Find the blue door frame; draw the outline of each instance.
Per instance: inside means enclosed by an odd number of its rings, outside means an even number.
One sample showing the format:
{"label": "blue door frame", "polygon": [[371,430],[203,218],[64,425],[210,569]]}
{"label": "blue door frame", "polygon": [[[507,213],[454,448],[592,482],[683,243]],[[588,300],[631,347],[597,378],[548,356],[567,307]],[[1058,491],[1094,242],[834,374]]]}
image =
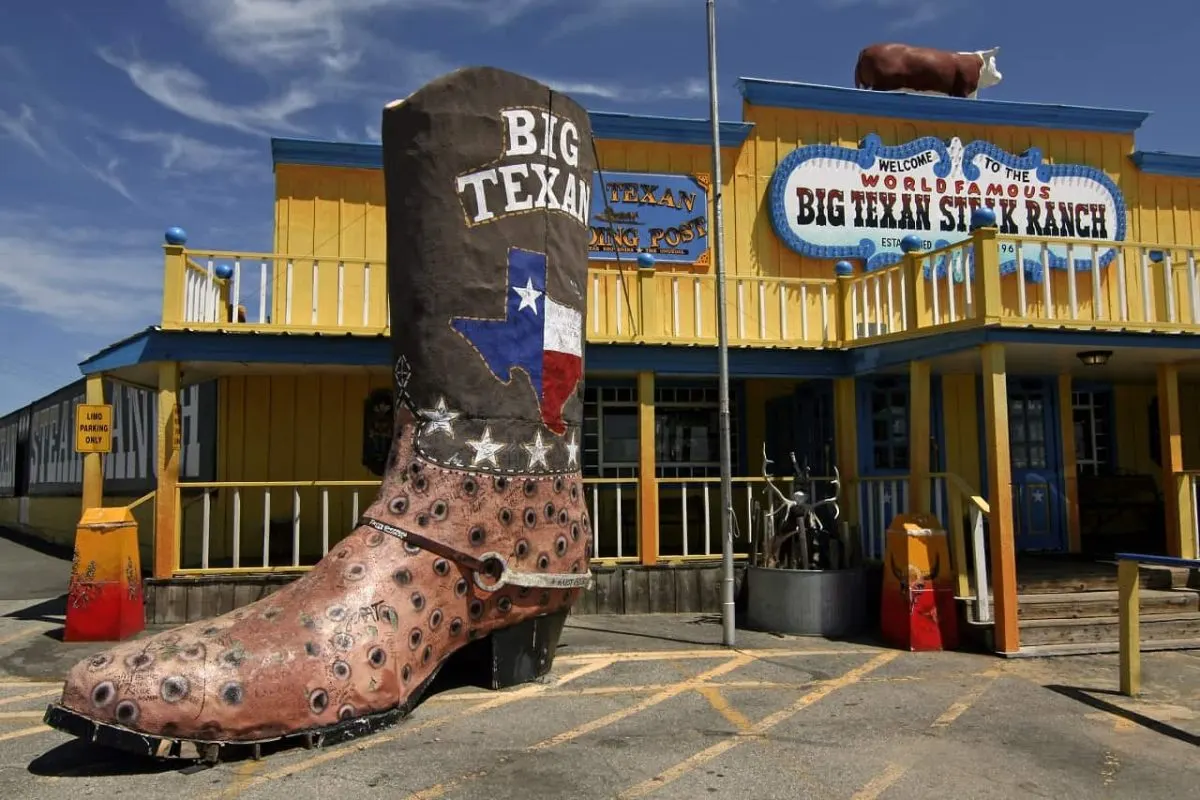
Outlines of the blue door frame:
{"label": "blue door frame", "polygon": [[[1071,398],[1059,398],[1057,376],[1009,376],[1007,380],[1009,432],[1015,547],[1018,552],[1063,552],[1067,551],[1065,485],[1063,471],[1062,434],[1059,410],[1061,402],[1071,402]],[[987,475],[987,460],[982,383],[981,378],[977,383],[981,467]],[[982,491],[986,499],[989,490],[984,479]]]}

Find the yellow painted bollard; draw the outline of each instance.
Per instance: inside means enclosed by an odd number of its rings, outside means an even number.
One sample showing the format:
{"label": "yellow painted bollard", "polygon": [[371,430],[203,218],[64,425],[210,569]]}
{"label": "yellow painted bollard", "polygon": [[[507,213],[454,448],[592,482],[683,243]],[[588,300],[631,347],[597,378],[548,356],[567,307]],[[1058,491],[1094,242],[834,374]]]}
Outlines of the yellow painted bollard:
{"label": "yellow painted bollard", "polygon": [[955,649],[958,643],[956,602],[954,598],[955,574],[950,556],[947,535],[937,518],[929,514],[897,514],[886,531],[881,609],[881,631],[884,639],[895,646],[914,651]]}
{"label": "yellow painted bollard", "polygon": [[130,510],[124,507],[90,508],[83,513],[77,528],[71,578],[68,593],[64,641],[122,641],[142,631],[145,625],[137,526]]}
{"label": "yellow painted bollard", "polygon": [[1134,697],[1140,690],[1140,650],[1139,609],[1140,602],[1139,565],[1137,561],[1121,559],[1118,563],[1119,615],[1119,654],[1120,690],[1123,695]]}

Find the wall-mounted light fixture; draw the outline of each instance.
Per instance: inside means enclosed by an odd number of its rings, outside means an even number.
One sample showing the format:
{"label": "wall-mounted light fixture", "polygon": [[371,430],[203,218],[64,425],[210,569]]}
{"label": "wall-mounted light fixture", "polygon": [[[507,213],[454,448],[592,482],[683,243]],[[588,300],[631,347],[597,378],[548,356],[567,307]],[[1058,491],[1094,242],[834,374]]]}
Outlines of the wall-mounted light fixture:
{"label": "wall-mounted light fixture", "polygon": [[1087,366],[1101,366],[1106,364],[1112,355],[1112,351],[1106,350],[1094,350],[1090,351],[1083,351],[1076,354],[1081,363]]}

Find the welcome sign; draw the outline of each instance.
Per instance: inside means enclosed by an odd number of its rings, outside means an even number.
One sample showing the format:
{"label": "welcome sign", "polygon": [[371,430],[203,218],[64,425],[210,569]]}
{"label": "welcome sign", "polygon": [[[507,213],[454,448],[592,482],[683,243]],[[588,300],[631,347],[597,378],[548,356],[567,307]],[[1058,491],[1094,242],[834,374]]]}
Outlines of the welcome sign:
{"label": "welcome sign", "polygon": [[593,174],[593,190],[591,196],[589,259],[611,261],[635,258],[638,252],[644,251],[654,255],[657,262],[706,266],[708,262],[708,197],[710,182],[709,175],[680,175],[596,170]]}
{"label": "welcome sign", "polygon": [[[810,145],[793,150],[776,168],[770,188],[771,221],[777,234],[792,250],[809,257],[862,259],[870,271],[901,260],[900,240],[912,233],[922,238],[924,249],[937,249],[969,236],[971,212],[980,206],[994,209],[999,233],[1048,239],[1125,240],[1126,208],[1121,192],[1105,172],[1083,165],[1044,164],[1040,150],[1032,148],[1019,157],[985,141],[963,142],[926,137],[890,148],[872,133],[856,149],[830,145]],[[1022,253],[1024,274],[1031,280],[1041,280],[1042,262],[1037,247]],[[1051,269],[1067,269],[1067,246],[1050,245],[1048,258]],[[1091,269],[1092,249],[1076,246],[1071,254],[1077,269]],[[1002,245],[1001,273],[1017,270],[1015,246]],[[1106,266],[1117,255],[1113,247],[1099,248],[1099,265]]]}

